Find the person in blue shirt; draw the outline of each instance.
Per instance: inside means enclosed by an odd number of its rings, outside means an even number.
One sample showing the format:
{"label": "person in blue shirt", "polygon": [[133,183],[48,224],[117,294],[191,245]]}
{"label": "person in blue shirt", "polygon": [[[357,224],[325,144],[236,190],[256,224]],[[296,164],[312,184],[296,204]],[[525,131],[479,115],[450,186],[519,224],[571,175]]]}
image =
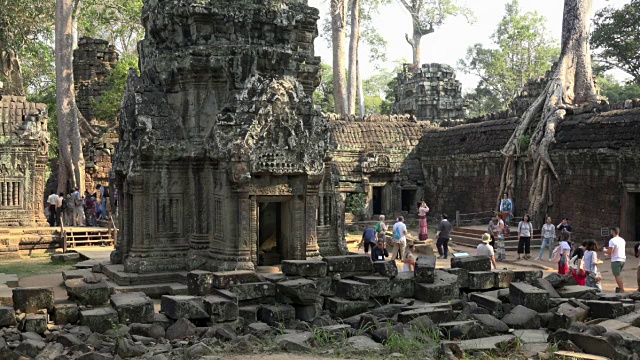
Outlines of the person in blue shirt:
{"label": "person in blue shirt", "polygon": [[364,232],[362,236],[361,242],[359,243],[358,248],[359,250],[364,244],[364,248],[365,254],[369,254],[369,248],[375,246],[377,237],[376,230],[373,228],[367,228]]}

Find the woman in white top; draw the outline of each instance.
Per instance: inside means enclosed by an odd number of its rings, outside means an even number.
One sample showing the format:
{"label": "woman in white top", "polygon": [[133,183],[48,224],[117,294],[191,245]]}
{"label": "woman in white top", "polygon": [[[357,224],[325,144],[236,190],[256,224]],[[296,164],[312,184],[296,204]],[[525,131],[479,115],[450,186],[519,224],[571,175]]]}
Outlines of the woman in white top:
{"label": "woman in white top", "polygon": [[402,270],[403,272],[408,271],[414,271],[416,258],[414,244],[412,243],[408,243],[406,251],[404,255],[404,260],[402,260],[403,264]]}
{"label": "woman in white top", "polygon": [[560,259],[558,262],[558,273],[562,275],[569,274],[569,262],[570,258],[569,257],[571,248],[568,242],[569,237],[567,233],[562,233],[561,238],[559,243]]}
{"label": "woman in white top", "polygon": [[518,226],[518,241],[519,239],[518,248],[518,256],[517,260],[520,260],[523,253],[525,259],[531,259],[530,252],[531,237],[533,232],[531,223],[529,215],[525,215],[523,219]]}
{"label": "woman in white top", "polygon": [[589,240],[587,243],[585,252],[583,256],[584,268],[587,274],[586,282],[586,286],[596,288],[602,291],[601,283],[601,277],[598,271],[597,265],[602,263],[602,261],[598,260],[597,254],[598,248],[597,244],[595,240]]}
{"label": "woman in white top", "polygon": [[556,237],[556,228],[553,223],[551,217],[547,217],[546,222],[542,227],[541,235],[542,243],[539,256],[534,260],[541,260],[543,256],[545,248],[549,248],[549,261],[552,261],[553,241]]}
{"label": "woman in white top", "polygon": [[425,202],[422,202],[418,211],[419,221],[419,240],[424,241],[428,240],[428,230],[427,213],[429,212],[429,208]]}

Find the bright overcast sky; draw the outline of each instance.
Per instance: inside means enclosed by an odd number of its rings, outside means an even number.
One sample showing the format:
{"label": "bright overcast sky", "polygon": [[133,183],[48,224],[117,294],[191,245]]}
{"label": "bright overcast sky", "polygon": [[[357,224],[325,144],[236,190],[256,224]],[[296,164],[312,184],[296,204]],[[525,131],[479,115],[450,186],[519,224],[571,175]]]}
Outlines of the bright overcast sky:
{"label": "bright overcast sky", "polygon": [[[457,60],[465,57],[467,48],[477,43],[481,43],[487,46],[491,44],[490,36],[495,30],[504,13],[505,4],[512,0],[465,0],[474,13],[477,21],[472,25],[468,24],[463,18],[451,18],[442,26],[437,29],[435,33],[425,36],[422,41],[422,63],[444,63],[456,67]],[[382,66],[389,68],[393,67],[393,61],[404,59],[411,60],[411,48],[404,39],[404,33],[411,33],[411,22],[408,14],[400,4],[398,0],[393,0],[393,4],[383,7],[373,22],[380,33],[388,41],[387,52],[388,62]],[[535,11],[547,18],[547,28],[550,35],[560,43],[564,0],[521,0],[520,4],[524,12]],[[322,61],[328,64],[332,64],[331,51],[328,46],[327,39],[320,37],[316,41],[316,54],[322,57]],[[309,5],[320,9],[321,19],[318,23],[320,30],[328,14],[329,0],[309,0]],[[609,6],[620,7],[630,0],[594,0],[594,11]],[[462,83],[464,89],[474,88],[478,81],[476,77],[458,72],[457,77]],[[366,78],[375,72],[374,65],[364,61],[363,72]],[[626,74],[619,72],[613,72],[620,80],[626,79]],[[363,54],[368,60],[368,53],[366,47]]]}

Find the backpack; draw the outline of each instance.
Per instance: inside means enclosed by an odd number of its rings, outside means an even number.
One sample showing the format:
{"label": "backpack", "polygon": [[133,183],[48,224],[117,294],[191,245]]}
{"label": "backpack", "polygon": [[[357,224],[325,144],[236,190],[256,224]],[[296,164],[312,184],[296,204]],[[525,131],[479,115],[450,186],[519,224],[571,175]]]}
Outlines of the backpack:
{"label": "backpack", "polygon": [[104,198],[108,198],[110,197],[109,192],[107,187],[103,187],[104,190],[103,191],[102,197]]}
{"label": "backpack", "polygon": [[395,243],[396,242],[400,242],[400,240],[402,237],[402,236],[399,225],[396,229],[395,228],[394,235],[393,235]]}
{"label": "backpack", "polygon": [[62,210],[60,211],[66,211],[68,207],[68,204],[66,199],[63,199],[60,209]]}
{"label": "backpack", "polygon": [[375,231],[378,233],[382,231],[381,230],[380,222],[378,222],[375,227]]}
{"label": "backpack", "polygon": [[560,261],[561,257],[561,249],[559,245],[557,246],[556,246],[552,253],[552,260],[554,263],[558,263]]}

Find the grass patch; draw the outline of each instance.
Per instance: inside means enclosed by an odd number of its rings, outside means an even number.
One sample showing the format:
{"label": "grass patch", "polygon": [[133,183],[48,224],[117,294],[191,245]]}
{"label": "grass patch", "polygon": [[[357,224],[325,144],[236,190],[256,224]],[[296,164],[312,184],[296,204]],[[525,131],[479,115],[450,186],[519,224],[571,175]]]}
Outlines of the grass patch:
{"label": "grass patch", "polygon": [[0,273],[11,274],[16,274],[20,278],[36,275],[45,274],[58,273],[67,270],[73,269],[73,262],[52,262],[50,258],[50,254],[34,254],[28,257],[24,257],[20,259],[9,259],[0,261]]}

